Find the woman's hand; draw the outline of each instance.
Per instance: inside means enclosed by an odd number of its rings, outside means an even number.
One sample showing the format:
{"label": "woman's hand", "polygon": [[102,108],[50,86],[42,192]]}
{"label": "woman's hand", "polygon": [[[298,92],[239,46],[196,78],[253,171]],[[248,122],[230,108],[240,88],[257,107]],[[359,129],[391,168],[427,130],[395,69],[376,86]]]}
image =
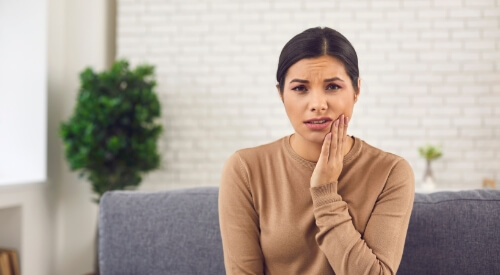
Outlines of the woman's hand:
{"label": "woman's hand", "polygon": [[319,159],[313,172],[310,183],[311,187],[317,187],[328,184],[332,182],[337,181],[343,168],[343,156],[344,158],[343,150],[345,146],[348,146],[346,133],[348,124],[348,118],[342,115],[332,123],[331,130],[326,136],[323,143]]}

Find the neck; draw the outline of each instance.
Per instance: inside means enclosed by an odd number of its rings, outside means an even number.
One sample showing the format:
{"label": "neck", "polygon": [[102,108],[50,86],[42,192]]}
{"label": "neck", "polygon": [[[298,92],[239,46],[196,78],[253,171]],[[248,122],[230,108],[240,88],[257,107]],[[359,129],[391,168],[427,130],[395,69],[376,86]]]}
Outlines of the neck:
{"label": "neck", "polygon": [[[301,157],[306,160],[313,162],[317,162],[319,158],[321,151],[322,143],[317,143],[311,142],[301,138],[298,134],[293,134],[290,138],[290,144],[293,150]],[[352,148],[354,144],[353,138],[347,135],[347,142],[343,149],[343,156],[347,155],[347,154]]]}

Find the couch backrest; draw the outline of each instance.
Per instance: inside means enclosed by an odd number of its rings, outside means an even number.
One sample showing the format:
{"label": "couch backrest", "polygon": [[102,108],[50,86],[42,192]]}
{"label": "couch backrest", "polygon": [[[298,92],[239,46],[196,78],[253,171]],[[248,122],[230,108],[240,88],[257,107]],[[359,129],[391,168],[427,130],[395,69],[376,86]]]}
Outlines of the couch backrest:
{"label": "couch backrest", "polygon": [[413,211],[411,217],[402,260],[398,274],[500,274],[500,190],[469,190],[456,192],[440,192],[428,194],[416,194]]}
{"label": "couch backrest", "polygon": [[[153,192],[114,191],[106,193],[101,200],[99,226],[100,241],[99,258],[101,273],[106,275],[121,274],[224,274],[223,255],[219,228],[217,207],[218,187],[206,187],[182,190]],[[444,192],[429,194],[416,194],[415,201],[402,260],[398,274],[500,274],[500,190],[473,190],[457,192]]]}
{"label": "couch backrest", "polygon": [[163,274],[224,274],[223,254],[218,217],[218,188],[214,187],[170,191],[163,191],[151,193],[127,191],[115,191],[106,193],[102,198],[100,204],[99,231],[99,261],[101,274],[108,275],[146,274],[150,275]]}

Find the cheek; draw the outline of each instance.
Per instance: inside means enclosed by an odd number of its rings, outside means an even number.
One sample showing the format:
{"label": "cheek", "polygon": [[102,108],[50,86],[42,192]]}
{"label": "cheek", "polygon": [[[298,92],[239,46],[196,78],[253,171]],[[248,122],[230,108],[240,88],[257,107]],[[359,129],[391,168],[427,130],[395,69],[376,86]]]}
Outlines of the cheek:
{"label": "cheek", "polygon": [[348,97],[341,99],[337,98],[333,98],[330,102],[330,106],[336,114],[337,113],[342,113],[346,115],[351,116],[353,110],[354,104],[354,99],[352,98],[346,98]]}
{"label": "cheek", "polygon": [[283,102],[284,106],[288,113],[288,110],[292,110],[295,109],[296,102],[292,94],[288,94],[288,93],[283,95]]}
{"label": "cheek", "polygon": [[350,101],[348,105],[347,103],[346,110],[346,114],[350,117],[352,117],[352,115],[354,107],[354,101],[351,101],[351,103]]}
{"label": "cheek", "polygon": [[299,102],[289,97],[285,97],[284,102],[283,100],[285,110],[288,117],[292,124],[294,124],[298,121],[301,121],[301,106]]}
{"label": "cheek", "polygon": [[291,119],[292,119],[295,114],[296,116],[296,107],[292,104],[286,100],[284,102],[284,107],[288,117]]}

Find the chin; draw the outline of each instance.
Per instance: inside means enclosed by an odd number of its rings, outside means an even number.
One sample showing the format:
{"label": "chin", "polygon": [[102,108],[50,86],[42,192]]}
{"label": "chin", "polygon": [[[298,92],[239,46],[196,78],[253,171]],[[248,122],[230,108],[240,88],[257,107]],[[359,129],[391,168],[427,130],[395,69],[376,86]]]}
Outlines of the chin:
{"label": "chin", "polygon": [[325,131],[318,131],[303,133],[297,132],[301,137],[304,140],[310,143],[313,143],[322,145],[324,141],[325,137],[328,133],[329,131],[327,130]]}

